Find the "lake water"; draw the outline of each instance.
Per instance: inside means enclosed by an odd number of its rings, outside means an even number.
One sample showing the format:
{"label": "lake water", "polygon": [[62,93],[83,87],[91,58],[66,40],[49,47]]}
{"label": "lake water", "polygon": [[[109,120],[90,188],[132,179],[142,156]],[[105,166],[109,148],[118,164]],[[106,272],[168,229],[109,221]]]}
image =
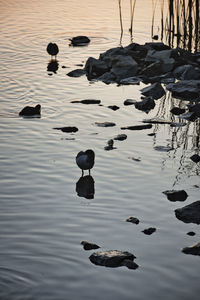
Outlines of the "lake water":
{"label": "lake water", "polygon": [[[65,74],[76,68],[78,64],[84,64],[89,56],[98,58],[99,54],[120,44],[120,27],[117,1],[94,0],[78,1],[61,0],[51,1],[0,0],[1,61],[0,72],[0,146],[1,180],[0,207],[0,299],[5,300],[62,300],[70,299],[105,300],[153,299],[178,300],[199,299],[200,261],[199,257],[182,254],[181,248],[192,245],[200,239],[199,226],[194,224],[185,224],[175,218],[174,210],[199,199],[199,166],[190,160],[190,156],[199,150],[199,133],[195,122],[181,128],[172,128],[168,125],[153,125],[152,129],[140,131],[122,131],[120,127],[140,124],[143,119],[158,115],[170,119],[170,108],[179,101],[167,95],[166,99],[157,100],[155,109],[148,114],[137,110],[132,106],[124,106],[123,102],[128,98],[140,100],[141,95],[140,90],[145,84],[125,86],[107,85],[100,82],[88,82],[85,76],[73,79]],[[94,251],[84,251],[80,244],[81,240],[88,240],[101,246],[101,250],[116,250],[129,251],[137,257],[136,262],[140,267],[136,270],[129,270],[125,267],[109,268],[93,265],[88,258]],[[95,182],[95,192],[94,199],[79,197],[76,192],[76,184],[81,176],[81,171],[74,162],[78,151],[93,148],[97,157],[91,174]],[[135,12],[133,41],[139,43],[151,42],[151,17],[152,9],[150,0],[137,1]],[[46,47],[49,42],[56,42],[60,50],[58,56],[59,68],[56,74],[46,71],[50,58],[46,51]],[[122,1],[124,34],[121,43],[125,46],[132,42],[128,30],[130,23],[129,1]],[[35,105],[40,103],[42,107],[41,118],[19,118],[18,113],[25,105]],[[162,192],[170,189],[185,189],[189,196],[185,202],[169,202]],[[86,47],[69,47],[69,38],[78,35],[88,35],[92,42]],[[111,151],[104,150],[108,140],[120,133],[127,133],[127,140],[114,142],[115,149]],[[102,106],[71,103],[72,100],[100,99]],[[79,130],[75,135],[52,129],[63,126],[77,126]],[[114,121],[117,126],[106,128],[96,127],[95,122]],[[129,216],[134,216],[140,219],[138,226],[125,221]],[[154,226],[158,230],[150,236],[145,235],[142,230]],[[167,152],[157,151],[155,146],[171,146],[174,150]],[[155,20],[155,34],[159,33],[159,15]],[[108,105],[117,105],[121,108],[116,111],[109,110]],[[187,235],[187,231],[195,231],[196,235],[192,237]],[[154,131],[155,136],[147,136]],[[140,162],[132,159],[140,157]]]}

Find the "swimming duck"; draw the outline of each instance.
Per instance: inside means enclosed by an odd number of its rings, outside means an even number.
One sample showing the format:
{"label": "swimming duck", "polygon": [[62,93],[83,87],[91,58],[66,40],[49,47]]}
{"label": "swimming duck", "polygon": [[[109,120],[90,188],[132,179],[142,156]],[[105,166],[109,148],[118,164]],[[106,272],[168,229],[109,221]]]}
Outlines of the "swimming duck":
{"label": "swimming duck", "polygon": [[39,104],[34,107],[28,106],[27,106],[22,109],[19,113],[19,116],[32,116],[37,115],[39,116],[41,112],[41,105]]}
{"label": "swimming duck", "polygon": [[56,43],[49,43],[46,50],[47,50],[48,54],[52,56],[55,56],[56,58],[57,53],[58,55],[59,49]]}
{"label": "swimming duck", "polygon": [[68,39],[70,40],[72,45],[75,46],[82,46],[87,44],[91,41],[90,40],[87,36],[77,36],[75,37],[71,38],[73,39]]}
{"label": "swimming duck", "polygon": [[84,173],[84,170],[89,170],[89,174],[90,174],[90,170],[92,169],[94,165],[95,155],[94,151],[90,149],[89,149],[84,152],[85,151],[81,151],[77,154],[76,158],[76,162],[78,166],[82,171],[82,177]]}

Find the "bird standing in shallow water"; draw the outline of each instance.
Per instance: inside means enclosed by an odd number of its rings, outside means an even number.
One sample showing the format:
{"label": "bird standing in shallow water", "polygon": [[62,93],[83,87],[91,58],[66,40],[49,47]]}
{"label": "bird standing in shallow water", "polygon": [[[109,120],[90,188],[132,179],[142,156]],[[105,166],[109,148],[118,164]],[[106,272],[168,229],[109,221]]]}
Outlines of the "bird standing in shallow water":
{"label": "bird standing in shallow water", "polygon": [[47,50],[48,54],[52,56],[56,56],[54,57],[56,58],[57,53],[58,55],[59,49],[56,43],[49,43],[46,50]]}
{"label": "bird standing in shallow water", "polygon": [[90,170],[92,169],[94,165],[95,155],[94,151],[90,149],[89,149],[84,152],[85,151],[81,151],[77,154],[76,158],[76,162],[78,166],[82,171],[82,177],[84,173],[84,170],[89,170],[89,174],[90,174]]}
{"label": "bird standing in shallow water", "polygon": [[41,110],[41,105],[39,104],[34,107],[28,106],[27,106],[22,109],[19,113],[19,116],[26,116],[24,117],[28,116],[26,117],[35,116],[40,116]]}

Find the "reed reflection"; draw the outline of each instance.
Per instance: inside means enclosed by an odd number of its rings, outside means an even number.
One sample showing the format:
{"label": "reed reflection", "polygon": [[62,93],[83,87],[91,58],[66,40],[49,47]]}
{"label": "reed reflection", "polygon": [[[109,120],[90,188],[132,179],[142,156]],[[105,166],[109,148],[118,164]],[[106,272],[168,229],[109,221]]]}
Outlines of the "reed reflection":
{"label": "reed reflection", "polygon": [[92,176],[91,175],[87,175],[85,176],[81,176],[77,182],[76,185],[76,190],[77,194],[79,197],[83,197],[87,199],[92,199],[94,198],[95,190],[95,182]]}

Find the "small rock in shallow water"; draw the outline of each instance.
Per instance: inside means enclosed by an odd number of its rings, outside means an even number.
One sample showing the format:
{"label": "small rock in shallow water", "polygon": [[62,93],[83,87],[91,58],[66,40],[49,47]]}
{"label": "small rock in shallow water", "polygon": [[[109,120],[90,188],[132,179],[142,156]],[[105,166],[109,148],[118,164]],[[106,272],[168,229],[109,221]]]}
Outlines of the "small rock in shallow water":
{"label": "small rock in shallow water", "polygon": [[200,201],[196,201],[184,207],[176,209],[175,212],[176,218],[184,222],[185,223],[191,223],[200,224]]}
{"label": "small rock in shallow water", "polygon": [[166,94],[166,93],[161,84],[159,83],[155,83],[150,86],[146,87],[142,89],[141,88],[141,93],[146,96],[151,97],[156,100],[159,99]]}
{"label": "small rock in shallow water", "polygon": [[190,157],[190,158],[193,162],[197,163],[200,162],[200,156],[197,154],[195,154]]}
{"label": "small rock in shallow water", "polygon": [[178,107],[173,107],[170,111],[171,113],[175,115],[179,115],[185,113],[185,109],[182,109]]}
{"label": "small rock in shallow water", "polygon": [[117,148],[115,147],[113,147],[114,142],[113,139],[110,139],[110,141],[109,139],[107,143],[108,145],[104,147],[104,150],[108,150],[106,151],[112,150]]}
{"label": "small rock in shallow water", "polygon": [[183,253],[187,254],[196,255],[200,256],[200,242],[198,243],[197,243],[191,246],[183,248],[182,251]]}
{"label": "small rock in shallow water", "polygon": [[142,232],[147,235],[150,235],[156,231],[156,228],[151,227],[147,229],[144,229]]}
{"label": "small rock in shallow water", "polygon": [[100,104],[101,102],[101,100],[91,99],[85,99],[81,100],[75,100],[71,101],[71,103],[75,103],[90,104]]}
{"label": "small rock in shallow water", "polygon": [[187,231],[187,235],[192,236],[196,235],[196,233],[192,231],[188,232]]}
{"label": "small rock in shallow water", "polygon": [[116,136],[115,135],[114,140],[122,141],[126,139],[127,139],[127,135],[125,134],[120,134]]}
{"label": "small rock in shallow water", "polygon": [[81,245],[83,245],[84,250],[89,250],[101,248],[99,246],[93,243],[91,243],[87,241],[83,241],[82,240]]}
{"label": "small rock in shallow water", "polygon": [[83,69],[76,69],[66,74],[67,76],[72,77],[77,77],[75,78],[80,77],[86,74],[85,70]]}
{"label": "small rock in shallow water", "polygon": [[129,157],[127,158],[135,161],[140,162],[142,160],[139,158],[133,157]]}
{"label": "small rock in shallow water", "polygon": [[121,127],[122,130],[141,130],[148,129],[152,128],[152,124],[148,124],[146,125],[137,125],[133,126]]}
{"label": "small rock in shallow water", "polygon": [[139,225],[139,219],[135,217],[128,217],[126,220],[126,222],[130,222],[137,225],[138,223]]}
{"label": "small rock in shallow water", "polygon": [[162,152],[168,152],[173,150],[175,149],[169,146],[156,146],[155,145],[154,150]]}
{"label": "small rock in shallow water", "polygon": [[[115,268],[116,267],[127,266],[129,269],[132,264],[132,267],[134,266],[132,263],[133,261],[136,257],[132,254],[126,251],[124,252],[116,250],[109,250],[111,251],[97,252],[92,254],[89,258],[90,260],[93,264],[107,267],[111,267]],[[132,269],[136,269],[138,266],[136,263],[135,266],[135,268]],[[129,264],[130,262],[130,266]]]}
{"label": "small rock in shallow water", "polygon": [[112,127],[117,125],[113,122],[95,122],[95,124],[99,127]]}
{"label": "small rock in shallow water", "polygon": [[75,37],[71,38],[73,39],[68,39],[70,40],[72,45],[75,46],[80,46],[87,45],[90,41],[90,39],[86,36],[77,36]]}
{"label": "small rock in shallow water", "polygon": [[124,102],[125,107],[126,106],[135,104],[137,101],[132,99],[126,99]]}
{"label": "small rock in shallow water", "polygon": [[118,110],[119,108],[119,107],[115,105],[110,105],[112,106],[108,106],[108,108],[113,110],[114,111]]}
{"label": "small rock in shallow water", "polygon": [[163,195],[164,194],[167,196],[168,200],[173,201],[171,202],[180,201],[185,201],[187,199],[188,195],[184,190],[165,190],[167,191],[163,191]]}
{"label": "small rock in shallow water", "polygon": [[61,130],[63,132],[69,133],[73,132],[77,132],[78,130],[78,128],[73,126],[74,127],[69,126],[67,127],[62,127],[54,128],[52,129]]}

